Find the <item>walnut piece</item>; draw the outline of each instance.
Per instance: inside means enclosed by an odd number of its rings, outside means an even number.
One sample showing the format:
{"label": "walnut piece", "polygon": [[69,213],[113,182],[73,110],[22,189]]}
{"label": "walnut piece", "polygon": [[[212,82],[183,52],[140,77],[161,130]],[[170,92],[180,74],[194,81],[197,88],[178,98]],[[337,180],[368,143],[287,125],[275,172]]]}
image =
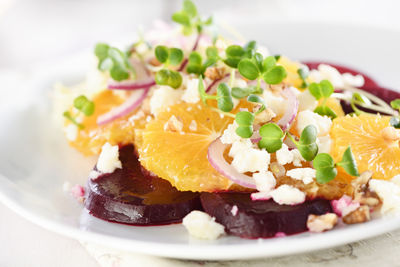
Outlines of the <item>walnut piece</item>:
{"label": "walnut piece", "polygon": [[263,124],[271,121],[276,115],[270,108],[266,108],[266,109],[259,113],[255,118],[254,123],[257,124]]}
{"label": "walnut piece", "polygon": [[176,116],[172,115],[169,120],[165,123],[164,127],[164,131],[181,132],[183,128],[183,123],[181,118]]}
{"label": "walnut piece", "polygon": [[307,221],[307,226],[310,232],[321,232],[325,231],[330,230],[337,224],[338,216],[334,213],[326,213],[328,214],[320,215],[316,215],[310,214]]}
{"label": "walnut piece", "polygon": [[357,209],[342,218],[342,219],[345,224],[351,224],[362,223],[370,220],[370,210],[368,206],[366,205],[362,205],[364,206],[361,206]]}
{"label": "walnut piece", "polygon": [[204,74],[205,76],[206,77],[212,80],[222,79],[225,75],[225,68],[219,67],[211,67],[207,68]]}
{"label": "walnut piece", "polygon": [[369,181],[372,177],[373,172],[369,171],[365,171],[356,179],[354,179],[351,183],[352,186],[354,190],[353,195],[354,201],[358,202],[362,205],[366,205],[372,208],[377,206],[380,204],[380,200],[378,196],[375,192],[370,191],[368,185]]}
{"label": "walnut piece", "polygon": [[157,67],[157,66],[161,66],[161,63],[156,59],[158,58],[154,57],[150,59],[149,58],[148,63],[151,65]]}

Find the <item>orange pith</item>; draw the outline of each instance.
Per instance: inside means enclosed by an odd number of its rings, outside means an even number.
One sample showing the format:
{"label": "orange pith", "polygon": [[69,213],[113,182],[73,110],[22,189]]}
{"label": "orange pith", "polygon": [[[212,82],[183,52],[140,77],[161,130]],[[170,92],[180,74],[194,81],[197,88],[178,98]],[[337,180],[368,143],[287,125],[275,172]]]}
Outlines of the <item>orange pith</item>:
{"label": "orange pith", "polygon": [[[221,135],[226,127],[231,123],[233,119],[226,116],[222,117],[219,113],[199,103],[197,104],[180,103],[172,106],[157,115],[155,119],[147,124],[146,128],[142,131],[142,143],[138,150],[141,163],[144,167],[162,178],[166,179],[179,190],[198,191],[210,191],[225,190],[231,188],[232,182],[220,174],[212,167],[207,158],[207,149],[211,142]],[[183,124],[183,128],[182,133],[175,131],[164,130],[164,126],[173,115],[181,120]],[[197,129],[188,129],[192,121],[196,121]]]}
{"label": "orange pith", "polygon": [[[377,115],[363,115],[356,117],[348,116],[337,118],[334,121],[331,129],[331,136],[333,140],[331,152],[335,162],[340,161],[345,149],[350,145],[358,166],[360,172],[368,170],[374,172],[373,177],[377,179],[383,179],[387,180],[400,173],[400,150],[398,141],[390,142],[384,139],[382,135],[382,130],[390,125],[389,123],[390,117]],[[343,170],[339,169],[340,174]]]}
{"label": "orange pith", "polygon": [[108,142],[113,145],[124,144],[129,144],[133,142],[135,135],[135,131],[144,127],[145,123],[145,118],[140,118],[134,121],[127,119],[137,111],[133,111],[131,114],[104,125],[97,125],[97,118],[101,115],[109,111],[113,108],[123,103],[125,99],[109,90],[104,90],[94,97],[95,111],[93,115],[88,117],[84,117],[82,124],[84,125],[84,129],[80,130],[77,137],[74,141],[70,141],[70,145],[72,146],[85,155],[92,155],[99,154],[104,143]]}

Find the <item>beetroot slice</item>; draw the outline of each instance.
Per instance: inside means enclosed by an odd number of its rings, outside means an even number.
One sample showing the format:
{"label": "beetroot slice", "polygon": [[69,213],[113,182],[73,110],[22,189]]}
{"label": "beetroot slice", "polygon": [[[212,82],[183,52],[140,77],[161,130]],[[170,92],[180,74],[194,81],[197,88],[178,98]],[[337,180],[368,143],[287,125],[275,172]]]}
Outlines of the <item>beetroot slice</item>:
{"label": "beetroot slice", "polygon": [[134,147],[130,145],[120,148],[119,154],[119,158],[122,164],[122,169],[117,169],[112,173],[104,174],[94,180],[89,178],[87,189],[87,198],[85,202],[85,206],[93,216],[109,221],[137,225],[159,225],[180,222],[184,216],[194,209],[201,210],[201,205],[198,193],[186,192],[180,192],[167,181],[143,172],[137,157],[134,152]]}
{"label": "beetroot slice", "polygon": [[[272,200],[260,201],[251,201],[249,193],[201,193],[201,200],[204,210],[211,216],[215,217],[217,222],[225,226],[226,232],[230,234],[245,238],[263,238],[274,237],[278,233],[284,233],[288,235],[307,231],[306,223],[309,214],[321,215],[333,211],[329,201],[321,199],[310,200],[298,205],[279,205]],[[233,208],[236,204],[237,211]]]}

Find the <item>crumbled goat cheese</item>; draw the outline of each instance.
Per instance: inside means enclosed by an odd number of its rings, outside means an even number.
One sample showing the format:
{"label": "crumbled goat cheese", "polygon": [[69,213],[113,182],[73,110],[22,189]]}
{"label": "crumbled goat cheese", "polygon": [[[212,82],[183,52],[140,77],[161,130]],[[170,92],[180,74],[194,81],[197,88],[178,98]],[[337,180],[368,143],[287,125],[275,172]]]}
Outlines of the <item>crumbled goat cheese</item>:
{"label": "crumbled goat cheese", "polygon": [[268,200],[272,197],[271,196],[270,192],[254,192],[256,193],[251,193],[251,195],[250,196],[252,201],[263,200]]}
{"label": "crumbled goat cheese", "polygon": [[292,155],[293,153],[293,165],[296,167],[300,167],[302,166],[302,162],[305,162],[306,161],[302,156],[300,153],[301,152],[297,149],[293,149],[294,150],[291,150]]}
{"label": "crumbled goat cheese", "polygon": [[88,178],[94,180],[98,178],[102,173],[95,170],[94,170],[90,171],[90,172],[88,176]]}
{"label": "crumbled goat cheese", "polygon": [[242,79],[238,78],[236,78],[233,83],[233,86],[231,87],[235,87],[246,88],[248,85],[246,81]]}
{"label": "crumbled goat cheese", "polygon": [[[390,181],[371,179],[369,182],[369,188],[377,193],[377,194],[383,203],[381,209],[381,213],[384,214],[388,213],[389,214],[400,214],[400,186],[394,182]],[[394,180],[397,181],[397,178]]]}
{"label": "crumbled goat cheese", "polygon": [[196,102],[200,101],[200,97],[198,89],[199,79],[189,79],[187,82],[186,89],[183,94],[182,96],[182,100],[188,103],[198,103]]}
{"label": "crumbled goat cheese", "polygon": [[235,122],[231,123],[233,124],[227,125],[229,126],[225,129],[223,134],[220,139],[223,144],[232,144],[237,141],[240,141],[242,138],[236,134],[236,129],[238,128],[238,124]]}
{"label": "crumbled goat cheese", "polygon": [[318,102],[315,98],[310,92],[309,90],[304,90],[304,91],[298,94],[297,96],[299,103],[299,111],[309,110],[314,111],[314,109],[318,106]]}
{"label": "crumbled goat cheese", "polygon": [[343,217],[358,209],[360,207],[360,203],[353,201],[353,200],[350,196],[344,195],[339,199],[337,200],[332,200],[331,203],[334,212],[339,216]]}
{"label": "crumbled goat cheese", "polygon": [[332,141],[329,134],[325,136],[321,136],[317,138],[316,142],[318,146],[318,153],[330,153]]}
{"label": "crumbled goat cheese", "polygon": [[159,88],[154,91],[153,95],[150,100],[150,110],[153,115],[157,115],[162,109],[175,104],[180,101],[183,91],[174,89],[168,86],[160,86]]}
{"label": "crumbled goat cheese", "polygon": [[244,150],[239,152],[235,155],[231,164],[238,172],[242,173],[249,172],[266,171],[270,162],[270,154],[265,150],[250,148],[251,149]]}
{"label": "crumbled goat cheese", "polygon": [[101,153],[99,156],[98,161],[96,166],[99,171],[103,173],[110,173],[114,171],[114,170],[118,168],[122,168],[122,165],[119,159],[119,148],[117,145],[113,146],[107,142],[103,145]]}
{"label": "crumbled goat cheese", "polygon": [[297,204],[302,203],[304,202],[306,197],[305,193],[294,187],[289,185],[284,184],[280,186],[276,189],[271,192],[271,196],[275,202],[281,205],[293,205]]}
{"label": "crumbled goat cheese", "polygon": [[355,87],[361,87],[364,85],[365,81],[363,76],[359,74],[355,75],[353,75],[349,73],[343,73],[342,76],[344,84],[347,85]]}
{"label": "crumbled goat cheese", "polygon": [[169,119],[164,125],[164,131],[178,132],[182,132],[183,128],[183,123],[180,117],[176,117],[175,115],[172,115]]}
{"label": "crumbled goat cheese", "polygon": [[231,147],[229,152],[229,156],[233,158],[234,157],[239,153],[240,153],[243,151],[245,151],[252,148],[252,143],[250,139],[241,139],[243,140],[236,141],[233,143]]}
{"label": "crumbled goat cheese", "polygon": [[330,230],[337,224],[338,218],[336,214],[334,213],[327,213],[323,215],[318,215],[310,214],[307,221],[307,228],[308,228],[310,232],[314,232],[319,233],[325,231]]}
{"label": "crumbled goat cheese", "polygon": [[274,176],[271,172],[267,171],[265,172],[263,172],[253,173],[252,177],[254,178],[256,185],[256,189],[261,192],[269,192],[276,187],[276,180]]}
{"label": "crumbled goat cheese", "polygon": [[360,87],[364,85],[364,79],[362,75],[354,75],[347,73],[342,74],[335,68],[329,65],[323,64],[318,65],[318,70],[311,70],[309,76],[313,81],[319,82],[325,79],[330,81],[335,88],[343,88],[347,86],[347,85],[351,86]]}
{"label": "crumbled goat cheese", "polygon": [[266,104],[266,106],[270,108],[277,116],[281,116],[285,113],[286,109],[287,103],[286,99],[281,96],[282,95],[275,94],[269,90],[264,90],[263,94],[263,98]]}
{"label": "crumbled goat cheese", "polygon": [[195,120],[192,120],[189,126],[189,130],[193,131],[193,132],[197,131],[197,124]]}
{"label": "crumbled goat cheese", "polygon": [[64,128],[65,133],[67,140],[71,141],[75,141],[78,135],[79,130],[77,126],[74,124],[70,124]]}
{"label": "crumbled goat cheese", "polygon": [[297,118],[297,129],[300,134],[306,126],[307,127],[309,125],[313,125],[317,128],[318,136],[324,136],[328,134],[329,134],[331,126],[332,126],[332,122],[330,118],[326,116],[322,116],[309,110],[299,112]]}
{"label": "crumbled goat cheese", "polygon": [[183,226],[187,229],[190,235],[199,239],[214,240],[225,233],[224,226],[216,222],[214,218],[210,216],[206,213],[200,211],[194,210],[184,217],[182,222]]}
{"label": "crumbled goat cheese", "polygon": [[311,168],[295,168],[286,172],[286,175],[296,180],[299,180],[303,181],[304,184],[308,184],[311,183],[316,176],[316,170]]}
{"label": "crumbled goat cheese", "polygon": [[238,207],[235,205],[234,205],[231,210],[231,214],[234,216],[236,216],[238,212]]}
{"label": "crumbled goat cheese", "polygon": [[276,153],[277,160],[280,165],[285,165],[290,163],[293,162],[294,156],[291,152],[286,144],[282,144],[281,150],[280,148]]}

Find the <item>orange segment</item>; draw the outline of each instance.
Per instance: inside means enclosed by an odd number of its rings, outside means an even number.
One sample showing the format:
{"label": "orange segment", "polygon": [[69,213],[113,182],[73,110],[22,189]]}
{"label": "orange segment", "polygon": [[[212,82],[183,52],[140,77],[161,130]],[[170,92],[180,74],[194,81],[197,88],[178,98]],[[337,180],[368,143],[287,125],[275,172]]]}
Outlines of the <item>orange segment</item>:
{"label": "orange segment", "polygon": [[69,141],[70,145],[85,155],[92,155],[99,154],[104,143],[108,142],[113,145],[124,144],[129,144],[133,142],[135,135],[135,130],[144,128],[145,124],[145,116],[134,121],[127,119],[137,111],[135,111],[126,116],[104,125],[97,125],[97,117],[109,111],[114,107],[118,106],[123,103],[125,99],[109,90],[104,90],[94,97],[93,101],[95,104],[95,113],[89,117],[85,117],[82,122],[84,129],[79,131],[77,138],[73,141]]}
{"label": "orange segment", "polygon": [[[142,134],[142,143],[139,149],[140,160],[143,166],[160,177],[166,179],[179,190],[186,191],[217,191],[229,189],[233,183],[217,172],[209,163],[207,157],[207,150],[210,143],[223,134],[224,129],[231,123],[233,119],[227,116],[221,117],[219,113],[201,104],[193,104],[181,103],[170,107],[162,112],[158,114],[157,118],[148,123]],[[170,119],[173,115],[183,123],[183,127],[182,132],[168,130],[164,130],[164,126]],[[197,126],[194,130],[193,121],[195,121]]]}
{"label": "orange segment", "polygon": [[[331,97],[327,99],[325,105],[331,108],[336,114],[339,117],[345,116],[345,114],[343,110],[339,100]],[[323,101],[322,99],[321,102]]]}
{"label": "orange segment", "polygon": [[350,144],[353,153],[357,162],[360,173],[369,169],[374,172],[374,178],[387,180],[400,173],[400,150],[398,141],[388,141],[382,137],[382,130],[390,125],[389,123],[390,117],[377,115],[361,115],[357,117],[347,116],[334,119],[331,131],[331,136],[333,140],[332,149],[332,155],[335,161],[340,161],[345,150]]}

